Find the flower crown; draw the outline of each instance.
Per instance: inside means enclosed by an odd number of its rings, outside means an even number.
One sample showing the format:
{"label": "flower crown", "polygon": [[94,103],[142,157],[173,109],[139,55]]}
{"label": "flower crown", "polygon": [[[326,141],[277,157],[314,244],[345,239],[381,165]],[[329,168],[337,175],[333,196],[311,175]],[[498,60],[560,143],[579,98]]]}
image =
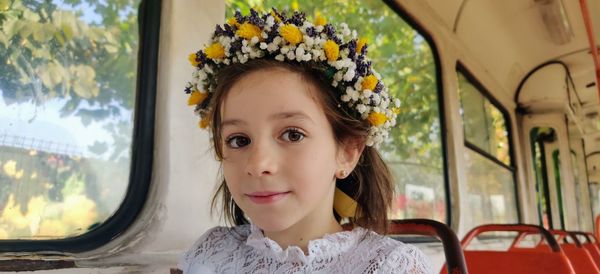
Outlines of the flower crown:
{"label": "flower crown", "polygon": [[244,63],[252,59],[267,58],[290,63],[311,62],[323,72],[332,85],[340,94],[340,100],[348,106],[360,119],[369,121],[370,125],[366,142],[366,146],[377,146],[387,138],[389,131],[396,123],[396,117],[399,111],[400,101],[391,97],[383,83],[379,74],[372,69],[370,60],[366,57],[367,47],[365,39],[358,39],[356,31],[349,29],[346,23],[341,23],[339,32],[321,16],[317,15],[314,23],[307,21],[304,12],[294,12],[290,18],[274,9],[262,15],[251,8],[249,16],[242,16],[239,11],[223,25],[217,25],[210,44],[198,52],[190,54],[189,61],[195,68],[192,81],[186,85],[185,92],[190,95],[187,105],[195,105],[195,113],[200,116],[200,128],[206,128],[209,124],[209,102],[217,86],[216,77],[221,70],[231,64]]}

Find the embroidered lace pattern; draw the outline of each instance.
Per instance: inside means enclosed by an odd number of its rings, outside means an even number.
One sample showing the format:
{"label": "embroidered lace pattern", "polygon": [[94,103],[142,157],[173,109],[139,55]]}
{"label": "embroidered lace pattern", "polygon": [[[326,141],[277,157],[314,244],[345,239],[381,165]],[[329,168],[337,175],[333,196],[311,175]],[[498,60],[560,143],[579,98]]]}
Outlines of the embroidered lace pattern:
{"label": "embroidered lace pattern", "polygon": [[412,273],[433,273],[431,268],[424,254],[414,246],[403,243],[362,228],[326,235],[322,238],[310,241],[308,245],[308,256],[298,246],[292,246],[284,250],[274,241],[264,236],[261,230],[253,225],[243,225],[231,228],[225,227],[216,227],[208,231],[184,254],[180,267],[185,274],[208,273]]}

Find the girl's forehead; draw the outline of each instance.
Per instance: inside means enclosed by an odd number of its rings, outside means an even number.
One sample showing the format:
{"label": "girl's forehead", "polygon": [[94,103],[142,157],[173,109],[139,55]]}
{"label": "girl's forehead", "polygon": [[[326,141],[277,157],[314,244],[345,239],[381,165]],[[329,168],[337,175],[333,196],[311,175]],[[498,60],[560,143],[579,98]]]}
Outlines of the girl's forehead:
{"label": "girl's forehead", "polygon": [[317,92],[317,88],[312,82],[308,81],[299,73],[280,68],[274,68],[272,69],[264,69],[252,72],[244,76],[235,83],[225,97],[223,102],[222,113],[224,120],[229,119],[249,119],[255,117],[271,116],[280,113],[301,111],[305,113],[314,120],[319,116],[324,116],[323,110],[318,100]]}

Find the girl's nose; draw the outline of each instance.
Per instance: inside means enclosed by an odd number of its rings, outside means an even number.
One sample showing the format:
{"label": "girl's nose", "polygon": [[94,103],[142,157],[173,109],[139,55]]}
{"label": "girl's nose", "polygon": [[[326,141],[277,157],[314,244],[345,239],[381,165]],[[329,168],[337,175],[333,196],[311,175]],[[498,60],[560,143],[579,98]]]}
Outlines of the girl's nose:
{"label": "girl's nose", "polygon": [[251,176],[260,177],[266,175],[274,175],[277,171],[277,167],[276,154],[273,145],[265,142],[260,143],[258,142],[253,142],[252,146],[246,167],[246,173]]}

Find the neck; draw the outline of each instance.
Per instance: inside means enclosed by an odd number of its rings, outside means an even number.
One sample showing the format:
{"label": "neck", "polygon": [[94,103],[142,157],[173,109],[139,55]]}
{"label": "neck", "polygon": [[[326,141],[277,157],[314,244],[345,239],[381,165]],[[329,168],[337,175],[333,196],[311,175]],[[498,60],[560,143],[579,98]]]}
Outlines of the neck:
{"label": "neck", "polygon": [[[265,236],[277,242],[283,250],[290,246],[297,246],[301,248],[305,254],[308,254],[308,241],[321,238],[326,234],[330,234],[342,231],[341,225],[337,222],[332,214],[330,218],[325,222],[321,222],[305,220],[302,222],[297,223],[286,229],[281,231],[271,231],[273,232],[264,231]],[[321,225],[314,225],[319,224]]]}

